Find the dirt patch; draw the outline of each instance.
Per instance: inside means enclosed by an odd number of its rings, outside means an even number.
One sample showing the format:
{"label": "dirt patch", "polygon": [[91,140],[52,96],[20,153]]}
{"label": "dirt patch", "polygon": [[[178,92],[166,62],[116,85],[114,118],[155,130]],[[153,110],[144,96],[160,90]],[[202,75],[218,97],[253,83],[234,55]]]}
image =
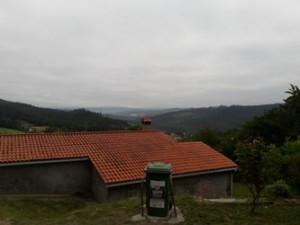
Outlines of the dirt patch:
{"label": "dirt patch", "polygon": [[0,220],[0,225],[11,225],[10,219],[3,219],[5,220]]}

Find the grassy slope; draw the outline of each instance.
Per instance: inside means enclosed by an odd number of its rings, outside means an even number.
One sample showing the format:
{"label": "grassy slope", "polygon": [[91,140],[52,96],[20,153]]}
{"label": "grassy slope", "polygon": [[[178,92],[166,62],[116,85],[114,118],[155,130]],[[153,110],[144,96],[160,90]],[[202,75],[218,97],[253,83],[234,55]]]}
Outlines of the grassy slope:
{"label": "grassy slope", "polygon": [[22,134],[23,132],[17,130],[5,128],[1,128],[0,126],[0,134]]}
{"label": "grassy slope", "polygon": [[233,197],[238,199],[241,198],[251,198],[252,196],[249,190],[244,184],[240,183],[234,183],[233,188]]}
{"label": "grassy slope", "polygon": [[[99,224],[103,225],[108,224],[150,224],[146,221],[138,222],[132,222],[131,219],[132,216],[139,213],[139,199],[102,204],[94,202],[75,200],[28,200],[10,200],[0,199],[0,224],[10,225],[11,224],[32,224],[55,225],[53,224],[64,225],[72,224],[88,225]],[[263,205],[258,207],[257,214],[253,215],[249,213],[250,205],[230,205],[198,203],[192,196],[177,196],[176,201],[177,205],[181,210],[185,218],[185,222],[180,224],[223,224],[240,224],[254,225],[267,224],[277,225],[288,224],[293,225],[299,223],[300,219],[300,205]]]}

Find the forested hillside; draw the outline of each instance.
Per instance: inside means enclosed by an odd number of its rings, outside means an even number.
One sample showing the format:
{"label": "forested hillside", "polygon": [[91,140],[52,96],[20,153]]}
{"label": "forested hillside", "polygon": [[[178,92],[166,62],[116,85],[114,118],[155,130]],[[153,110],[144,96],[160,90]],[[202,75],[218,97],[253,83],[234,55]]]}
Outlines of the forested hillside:
{"label": "forested hillside", "polygon": [[[26,131],[31,127],[41,126],[46,127],[46,132],[61,131],[84,131],[107,130],[118,130],[128,128],[128,123],[119,119],[109,118],[100,113],[96,113],[82,109],[77,109],[69,111],[60,110],[45,108],[41,108],[26,104],[6,101],[0,99],[0,127],[11,128]],[[258,116],[271,109],[279,107],[278,103],[270,105],[248,106],[224,106],[204,108],[198,108],[188,109],[157,115],[152,117],[152,128],[162,130],[167,132],[184,133],[191,134],[199,129],[210,128],[215,130],[224,131],[233,128],[239,128],[247,119]],[[135,122],[139,125],[140,118]]]}
{"label": "forested hillside", "polygon": [[[267,110],[261,115],[257,115],[247,120],[240,128],[228,130],[224,132],[219,132],[209,128],[200,129],[184,140],[202,141],[214,148],[233,160],[240,166],[237,174],[236,179],[246,184],[253,196],[253,213],[256,206],[255,202],[265,190],[265,194],[275,197],[286,197],[290,196],[294,193],[300,194],[300,93],[300,89],[295,85],[291,85],[290,89],[285,92],[289,95],[280,106]],[[228,116],[225,112],[224,117]]]}
{"label": "forested hillside", "polygon": [[275,108],[279,107],[279,104],[272,104],[268,105],[248,106],[239,106],[235,105],[231,106],[221,106],[217,107],[201,108],[189,109],[158,115],[153,117],[153,127],[158,129],[170,132],[181,133],[192,133],[198,130],[205,128],[210,128],[216,130],[223,131],[234,128],[240,127],[246,120],[255,116],[261,115],[266,111]]}
{"label": "forested hillside", "polygon": [[0,127],[11,128],[21,130],[26,130],[31,127],[36,126],[46,126],[46,132],[61,131],[85,131],[108,130],[119,130],[124,129],[128,126],[127,122],[115,119],[105,117],[98,113],[94,113],[83,109],[78,109],[70,111],[57,110],[55,109],[41,108],[26,104],[20,103],[16,103],[3,100],[0,99]]}

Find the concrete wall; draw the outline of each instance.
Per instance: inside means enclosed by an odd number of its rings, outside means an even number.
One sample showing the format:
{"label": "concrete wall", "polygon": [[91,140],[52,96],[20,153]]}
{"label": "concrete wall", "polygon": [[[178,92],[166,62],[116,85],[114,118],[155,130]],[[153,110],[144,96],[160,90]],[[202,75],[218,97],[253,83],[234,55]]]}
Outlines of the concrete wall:
{"label": "concrete wall", "polygon": [[[231,195],[231,178],[232,172],[220,172],[218,173],[214,173],[194,176],[177,178],[173,178],[173,190],[175,195],[178,194],[188,193],[206,198],[215,198],[226,197]],[[107,201],[112,201],[122,199],[127,199],[131,197],[140,197],[141,187],[141,183],[127,185],[125,186],[111,187],[107,189],[108,193]],[[145,183],[143,188],[146,189]]]}
{"label": "concrete wall", "polygon": [[108,190],[108,200],[111,201],[115,201],[121,199],[126,199],[140,197],[141,193],[141,183],[136,183],[138,184],[132,184],[124,186],[112,187],[111,186]]}
{"label": "concrete wall", "polygon": [[221,172],[217,173],[214,173],[198,176],[189,177],[173,179],[174,194],[188,193],[203,197],[204,198],[213,198],[226,197],[231,195],[231,178],[232,172]]}
{"label": "concrete wall", "polygon": [[[0,194],[38,194],[73,195],[77,194],[94,197],[97,201],[104,202],[140,196],[141,184],[139,183],[122,186],[111,187],[107,188],[102,179],[91,164],[89,160],[84,161],[68,162],[58,162],[43,164],[4,166],[0,166]],[[231,194],[231,172],[221,172],[188,177],[173,178],[174,194],[188,193],[198,195],[207,198],[225,197]]]}
{"label": "concrete wall", "polygon": [[106,202],[109,200],[108,197],[108,189],[107,189],[103,180],[99,175],[95,169],[96,168],[92,168],[92,177],[91,188],[92,194],[95,199],[100,202]]}
{"label": "concrete wall", "polygon": [[91,163],[88,161],[64,162],[59,162],[43,164],[21,165],[0,167],[0,194],[44,194],[73,195],[80,194],[89,195],[91,192]]}

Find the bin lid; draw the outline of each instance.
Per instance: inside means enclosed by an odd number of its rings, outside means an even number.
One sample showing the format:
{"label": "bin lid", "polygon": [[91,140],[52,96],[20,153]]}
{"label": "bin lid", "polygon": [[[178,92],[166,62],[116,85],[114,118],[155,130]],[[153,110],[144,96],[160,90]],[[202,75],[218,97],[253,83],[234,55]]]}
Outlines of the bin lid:
{"label": "bin lid", "polygon": [[152,163],[148,163],[145,169],[145,172],[148,173],[165,173],[170,174],[172,171],[172,165],[169,163],[156,162]]}

